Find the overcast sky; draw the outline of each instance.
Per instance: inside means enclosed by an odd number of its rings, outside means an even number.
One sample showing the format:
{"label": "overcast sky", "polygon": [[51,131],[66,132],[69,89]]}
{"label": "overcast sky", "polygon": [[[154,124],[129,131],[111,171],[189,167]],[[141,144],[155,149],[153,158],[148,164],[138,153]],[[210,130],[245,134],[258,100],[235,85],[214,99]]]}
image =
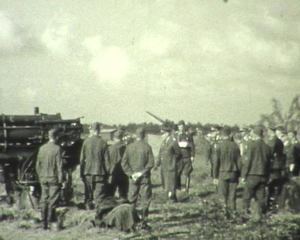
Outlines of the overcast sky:
{"label": "overcast sky", "polygon": [[60,112],[64,118],[76,118],[84,115],[83,122],[99,121],[104,123],[155,122],[145,111],[150,111],[161,117],[176,121],[183,119],[189,122],[236,124],[248,124],[256,122],[262,113],[271,113],[271,97],[279,99],[284,109],[288,107],[292,99],[300,90],[300,0],[230,0],[226,3],[221,0],[113,0],[109,1],[89,0],[0,0],[0,114],[32,114],[34,106],[39,106],[41,112],[53,114]]}

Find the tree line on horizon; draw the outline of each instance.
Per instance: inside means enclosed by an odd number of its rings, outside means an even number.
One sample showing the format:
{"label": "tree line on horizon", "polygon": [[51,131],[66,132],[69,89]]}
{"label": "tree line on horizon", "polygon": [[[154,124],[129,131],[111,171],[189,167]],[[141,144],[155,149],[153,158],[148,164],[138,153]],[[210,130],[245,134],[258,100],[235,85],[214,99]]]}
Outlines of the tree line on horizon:
{"label": "tree line on horizon", "polygon": [[[290,106],[286,112],[283,111],[280,101],[278,99],[274,98],[271,99],[272,108],[272,112],[268,114],[261,114],[259,120],[252,124],[262,124],[269,127],[274,127],[279,125],[283,126],[288,129],[300,130],[300,93],[293,98]],[[128,133],[134,133],[138,127],[145,127],[146,132],[154,134],[160,133],[161,123],[156,123],[150,122],[148,123],[144,122],[142,123],[130,123],[126,125],[118,124],[107,124],[103,123],[102,126],[103,129],[116,129],[124,127]],[[233,132],[237,131],[241,128],[237,124],[231,125],[226,125],[214,123],[210,123],[202,124],[200,122],[194,123],[188,122],[186,125],[187,129],[194,131],[198,130],[205,134],[209,132],[211,128],[216,127],[225,126],[230,127]],[[89,124],[83,124],[84,133],[89,133]]]}

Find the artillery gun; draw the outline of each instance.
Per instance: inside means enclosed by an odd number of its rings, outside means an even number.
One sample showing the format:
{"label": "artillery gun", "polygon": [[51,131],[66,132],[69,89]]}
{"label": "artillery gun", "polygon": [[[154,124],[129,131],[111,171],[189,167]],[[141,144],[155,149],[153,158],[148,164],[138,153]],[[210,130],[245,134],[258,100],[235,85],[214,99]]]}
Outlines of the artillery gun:
{"label": "artillery gun", "polygon": [[36,107],[33,115],[3,115],[0,119],[0,182],[5,183],[7,191],[14,190],[19,187],[27,186],[34,190],[35,194],[39,196],[40,194],[38,181],[35,169],[35,165],[39,147],[48,141],[48,131],[53,128],[59,129],[60,134],[58,140],[58,144],[62,147],[64,163],[64,172],[67,180],[66,191],[70,191],[72,184],[72,171],[79,163],[80,152],[83,140],[80,138],[83,128],[79,118],[63,120],[60,113],[55,114],[54,115],[39,113],[39,109]]}
{"label": "artillery gun", "polygon": [[[178,132],[178,125],[174,123],[174,122],[167,119],[165,120],[162,119],[152,113],[148,111],[145,112],[147,113],[151,116],[157,120],[161,123],[165,125],[167,125],[171,127],[173,129],[172,134],[174,134],[177,130]],[[196,134],[196,130],[193,130],[193,129],[189,127],[190,128],[184,129],[192,136],[194,136]]]}
{"label": "artillery gun", "polygon": [[169,125],[170,126],[175,130],[173,131],[176,131],[178,126],[172,121],[168,120],[169,119],[164,120],[160,118],[152,113],[148,111],[145,112],[148,114],[160,122],[160,123]]}

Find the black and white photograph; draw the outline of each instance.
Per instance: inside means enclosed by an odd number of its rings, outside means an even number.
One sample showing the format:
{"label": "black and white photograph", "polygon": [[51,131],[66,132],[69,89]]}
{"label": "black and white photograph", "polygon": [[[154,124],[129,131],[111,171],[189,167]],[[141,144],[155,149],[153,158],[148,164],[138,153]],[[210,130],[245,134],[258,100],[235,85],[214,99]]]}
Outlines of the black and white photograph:
{"label": "black and white photograph", "polygon": [[205,239],[235,240],[239,239],[260,240],[300,240],[300,0],[294,0],[108,0],[0,0],[0,240],[71,240],[79,239],[124,240]]}

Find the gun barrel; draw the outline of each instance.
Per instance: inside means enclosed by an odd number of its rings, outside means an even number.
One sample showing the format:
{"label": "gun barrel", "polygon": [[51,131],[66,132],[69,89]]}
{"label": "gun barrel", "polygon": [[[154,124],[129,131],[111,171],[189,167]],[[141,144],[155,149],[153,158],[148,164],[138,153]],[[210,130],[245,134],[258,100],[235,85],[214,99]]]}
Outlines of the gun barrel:
{"label": "gun barrel", "polygon": [[158,117],[150,112],[146,111],[146,113],[147,113],[151,116],[153,117],[160,122],[162,123],[166,122],[164,120]]}

